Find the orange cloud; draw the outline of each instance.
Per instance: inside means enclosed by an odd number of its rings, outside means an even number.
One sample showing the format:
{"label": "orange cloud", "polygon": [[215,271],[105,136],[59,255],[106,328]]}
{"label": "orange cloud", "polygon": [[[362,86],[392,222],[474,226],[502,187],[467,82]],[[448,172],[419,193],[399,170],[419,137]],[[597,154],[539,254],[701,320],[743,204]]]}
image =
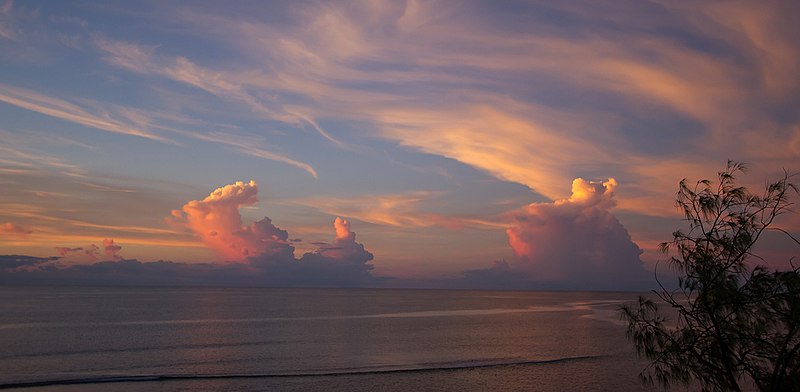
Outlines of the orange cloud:
{"label": "orange cloud", "polygon": [[[492,223],[485,219],[478,219],[467,217],[463,218],[419,211],[419,204],[436,196],[435,192],[419,191],[396,194],[367,195],[342,198],[325,196],[304,198],[287,201],[287,204],[307,206],[332,215],[347,216],[351,218],[378,225],[401,227],[421,227],[440,226],[454,229],[469,226],[483,227],[492,226]],[[498,227],[495,222],[494,227]]]}
{"label": "orange cloud", "polygon": [[384,126],[384,135],[407,146],[416,148],[428,153],[449,157],[482,170],[498,178],[524,184],[552,199],[563,193],[563,177],[567,175],[567,165],[562,164],[566,158],[575,164],[589,166],[593,162],[612,160],[612,154],[578,137],[558,130],[579,128],[583,121],[576,116],[570,120],[561,119],[559,114],[545,108],[499,100],[496,105],[473,105],[437,112],[424,109],[384,109],[376,112]]}
{"label": "orange cloud", "polygon": [[350,229],[350,224],[347,220],[337,217],[334,222],[334,226],[336,235],[336,241],[347,241],[355,239],[355,234]]}

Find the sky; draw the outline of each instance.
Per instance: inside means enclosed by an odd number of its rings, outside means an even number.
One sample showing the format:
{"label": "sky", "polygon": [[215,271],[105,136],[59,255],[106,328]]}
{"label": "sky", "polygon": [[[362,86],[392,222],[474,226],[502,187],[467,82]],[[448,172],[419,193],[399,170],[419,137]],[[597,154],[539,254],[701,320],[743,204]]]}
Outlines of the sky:
{"label": "sky", "polygon": [[[787,170],[800,170],[800,31],[796,27],[800,4],[794,1],[334,1],[140,2],[4,0],[0,10],[0,256],[0,283],[48,282],[174,284],[630,289],[652,286],[654,271],[668,272],[657,246],[686,224],[673,203],[679,180],[713,178],[729,159],[748,163],[750,170],[739,182],[758,190]],[[798,254],[796,245],[775,235],[763,240],[765,261],[778,269]],[[777,222],[787,231],[800,233],[800,218],[792,213]]]}

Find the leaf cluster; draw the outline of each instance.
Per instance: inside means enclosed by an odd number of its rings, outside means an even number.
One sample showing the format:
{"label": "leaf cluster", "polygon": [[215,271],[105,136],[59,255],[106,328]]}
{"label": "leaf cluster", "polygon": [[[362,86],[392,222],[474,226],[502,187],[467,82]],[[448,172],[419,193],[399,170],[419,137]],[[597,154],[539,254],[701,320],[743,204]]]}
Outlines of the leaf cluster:
{"label": "leaf cluster", "polygon": [[662,290],[654,292],[662,304],[669,307],[676,318],[668,319],[656,301],[641,297],[636,305],[622,307],[622,318],[628,322],[628,335],[639,353],[650,360],[650,364],[640,376],[646,384],[657,383],[666,388],[673,384],[697,383],[703,390],[738,391],[745,385],[755,386],[759,390],[800,390],[800,270],[796,267],[788,271],[772,271],[761,265],[752,266],[751,260],[764,261],[753,252],[753,248],[766,230],[779,230],[799,244],[796,238],[784,230],[773,227],[774,219],[793,210],[790,196],[798,190],[790,181],[793,176],[786,171],[781,179],[766,186],[763,194],[755,194],[735,183],[737,174],[746,170],[745,164],[730,161],[725,170],[719,173],[717,182],[702,180],[690,185],[684,180],[680,182],[676,200],[688,224],[688,231],[674,231],[672,241],[661,244],[662,251],[671,255],[669,264],[679,273],[678,290],[668,290],[659,282]]}

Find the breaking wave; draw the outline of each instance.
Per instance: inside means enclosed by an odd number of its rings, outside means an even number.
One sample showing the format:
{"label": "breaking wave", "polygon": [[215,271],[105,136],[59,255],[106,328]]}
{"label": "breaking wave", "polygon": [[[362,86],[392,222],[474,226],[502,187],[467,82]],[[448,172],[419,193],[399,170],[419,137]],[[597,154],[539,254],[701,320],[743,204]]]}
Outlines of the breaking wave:
{"label": "breaking wave", "polygon": [[413,373],[453,371],[486,368],[495,368],[517,366],[529,366],[597,359],[603,355],[589,355],[539,360],[517,359],[497,359],[453,362],[444,362],[345,369],[333,369],[321,371],[303,372],[224,374],[171,374],[110,376],[97,376],[81,378],[72,378],[32,381],[28,381],[0,384],[0,389],[25,388],[67,385],[123,383],[140,382],[162,382],[186,380],[215,380],[238,379],[322,377],[330,377],[360,375],[375,375],[397,373]]}

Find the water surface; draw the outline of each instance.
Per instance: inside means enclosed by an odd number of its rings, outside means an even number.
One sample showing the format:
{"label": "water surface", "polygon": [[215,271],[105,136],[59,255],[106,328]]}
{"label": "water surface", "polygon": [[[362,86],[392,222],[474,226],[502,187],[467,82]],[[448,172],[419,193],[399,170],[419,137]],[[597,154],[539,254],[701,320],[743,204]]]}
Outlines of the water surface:
{"label": "water surface", "polygon": [[644,364],[635,357],[615,310],[621,303],[635,299],[635,294],[621,293],[349,289],[185,288],[66,288],[1,287],[0,300],[0,385],[26,391],[119,391],[314,390],[560,390],[641,390],[636,376]]}

